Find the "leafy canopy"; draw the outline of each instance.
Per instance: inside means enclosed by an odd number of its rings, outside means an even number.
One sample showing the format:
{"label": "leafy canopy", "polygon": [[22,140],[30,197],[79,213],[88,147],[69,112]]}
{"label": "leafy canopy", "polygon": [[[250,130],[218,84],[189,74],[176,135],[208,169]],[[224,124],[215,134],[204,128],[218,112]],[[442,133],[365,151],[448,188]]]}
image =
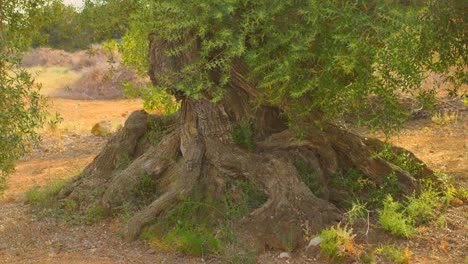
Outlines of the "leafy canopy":
{"label": "leafy canopy", "polygon": [[41,18],[40,10],[48,2],[45,0],[3,0],[0,4],[0,195],[4,189],[6,176],[14,170],[14,163],[39,139],[35,128],[41,126],[45,118],[44,105],[45,101],[34,85],[31,75],[19,66],[21,58],[21,51],[25,49],[30,45],[32,37]]}
{"label": "leafy canopy", "polygon": [[[177,89],[197,99],[203,91],[211,91],[213,101],[220,100],[228,82],[233,59],[242,59],[251,73],[249,77],[260,93],[254,103],[272,104],[281,107],[292,121],[307,120],[312,112],[323,120],[329,120],[347,113],[357,114],[361,122],[381,128],[386,132],[393,131],[405,116],[398,99],[398,94],[404,93],[425,95],[430,92],[418,90],[425,73],[430,70],[441,73],[455,72],[456,88],[466,81],[466,25],[463,0],[437,1],[420,1],[360,0],[353,1],[287,0],[258,1],[241,0],[141,0],[139,10],[133,14],[130,30],[124,37],[124,51],[127,62],[143,69],[147,67],[148,33],[155,32],[158,38],[174,44],[174,48],[167,50],[167,55],[176,58],[198,45],[197,59],[191,61],[179,69],[157,77],[161,80],[158,90]],[[222,76],[215,80],[209,75],[215,70]],[[302,126],[304,122],[290,122]]]}

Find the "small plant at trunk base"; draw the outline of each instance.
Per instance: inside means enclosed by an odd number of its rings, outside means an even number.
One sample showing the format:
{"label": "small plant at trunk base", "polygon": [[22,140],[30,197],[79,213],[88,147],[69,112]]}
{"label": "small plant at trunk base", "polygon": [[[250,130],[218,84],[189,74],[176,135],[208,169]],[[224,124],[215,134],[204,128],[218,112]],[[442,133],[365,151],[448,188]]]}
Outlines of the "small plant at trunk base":
{"label": "small plant at trunk base", "polygon": [[88,224],[92,224],[100,220],[104,217],[104,211],[101,205],[95,204],[86,210],[85,218],[85,222]]}
{"label": "small plant at trunk base", "polygon": [[146,196],[152,193],[153,193],[155,187],[155,183],[153,179],[148,175],[145,173],[140,179],[140,181],[135,191],[138,195],[142,196]]}
{"label": "small plant at trunk base", "polygon": [[361,202],[363,201],[355,200],[357,201],[353,201],[351,205],[351,209],[347,212],[346,211],[345,215],[350,224],[354,223],[356,220],[361,219],[367,216],[369,212],[366,207],[367,205],[368,204]]}
{"label": "small plant at trunk base", "polygon": [[235,143],[251,152],[255,152],[255,138],[253,129],[251,125],[247,120],[243,120],[240,125],[239,128],[234,129],[232,133],[232,139]]}
{"label": "small plant at trunk base", "polygon": [[381,207],[383,202],[388,195],[393,196],[397,196],[401,191],[401,187],[399,186],[399,182],[397,177],[395,173],[391,173],[384,176],[384,181],[383,183],[379,185],[369,189],[368,192],[369,193],[368,198],[369,202],[374,205],[374,207],[378,208]]}
{"label": "small plant at trunk base", "polygon": [[393,263],[403,263],[401,264],[409,263],[410,259],[410,253],[408,248],[404,249],[400,247],[393,245],[382,245],[375,249],[373,253],[378,257],[386,261],[390,261]]}
{"label": "small plant at trunk base", "polygon": [[73,212],[77,211],[79,209],[79,205],[76,201],[69,199],[68,199],[64,202],[63,206],[66,211]]}
{"label": "small plant at trunk base", "polygon": [[316,196],[322,192],[322,187],[318,181],[319,174],[312,168],[309,164],[302,160],[294,160],[294,165],[298,171],[300,176],[302,180],[309,188]]}
{"label": "small plant at trunk base", "polygon": [[341,227],[339,223],[336,227],[332,227],[328,229],[323,230],[318,236],[324,240],[320,245],[321,253],[329,258],[334,261],[341,261],[345,259],[347,253],[350,253],[357,257],[361,256],[360,255],[360,251],[357,247],[354,242],[355,235],[353,233],[352,229],[348,229],[347,226]]}
{"label": "small plant at trunk base", "polygon": [[170,119],[166,117],[162,117],[162,118],[157,121],[159,122],[157,122],[152,118],[148,118],[148,124],[149,128],[147,132],[145,134],[146,138],[154,145],[155,145],[159,144],[163,136],[170,132],[173,127],[173,126],[170,121]]}
{"label": "small plant at trunk base", "polygon": [[405,214],[401,203],[394,201],[392,197],[389,194],[383,202],[383,209],[378,210],[378,221],[381,226],[392,234],[401,237],[406,238],[410,238],[418,231],[411,225],[412,219],[408,218]]}
{"label": "small plant at trunk base", "polygon": [[[207,257],[215,255],[223,256],[231,263],[251,263],[249,251],[243,248],[230,224],[231,220],[243,216],[266,201],[265,196],[246,181],[227,178],[225,187],[229,189],[221,199],[214,199],[210,197],[198,198],[196,194],[186,197],[180,198],[179,202],[156,220],[153,225],[144,230],[140,238],[144,239],[151,240],[151,243],[163,249],[170,249],[179,250],[189,255]],[[236,252],[235,257],[230,256],[232,252]]]}
{"label": "small plant at trunk base", "polygon": [[128,167],[131,163],[131,158],[128,154],[124,153],[117,157],[116,160],[115,165],[117,170],[123,170]]}
{"label": "small plant at trunk base", "polygon": [[407,196],[407,204],[405,208],[405,212],[413,225],[419,225],[425,223],[434,218],[435,215],[434,210],[439,204],[438,197],[439,193],[435,191],[431,188],[428,188],[418,195],[413,194],[412,196]]}
{"label": "small plant at trunk base", "polygon": [[445,215],[440,215],[435,222],[436,226],[439,228],[446,229],[447,227],[447,223]]}
{"label": "small plant at trunk base", "polygon": [[221,242],[216,236],[216,218],[220,217],[213,214],[220,214],[217,209],[208,204],[197,202],[191,198],[183,198],[179,203],[159,219],[149,230],[144,233],[147,238],[151,233],[154,237],[163,234],[161,241],[165,246],[196,256],[207,256],[211,254],[218,254],[221,249]]}
{"label": "small plant at trunk base", "polygon": [[415,159],[409,152],[403,151],[400,153],[395,153],[392,149],[392,144],[386,144],[382,150],[375,155],[376,157],[380,157],[396,165],[402,169],[406,171],[411,175],[414,176],[420,173],[422,169],[422,164],[418,163]]}
{"label": "small plant at trunk base", "polygon": [[58,179],[50,182],[45,186],[41,188],[39,187],[35,187],[29,190],[25,193],[25,197],[28,202],[35,206],[42,208],[44,208],[50,205],[55,201],[55,197],[65,185],[66,185],[67,181],[62,179]]}
{"label": "small plant at trunk base", "polygon": [[249,182],[244,180],[235,180],[227,177],[225,185],[226,191],[222,198],[223,207],[226,208],[226,215],[230,218],[237,218],[242,216],[250,212],[254,209],[260,206],[265,203],[268,197],[261,191]]}

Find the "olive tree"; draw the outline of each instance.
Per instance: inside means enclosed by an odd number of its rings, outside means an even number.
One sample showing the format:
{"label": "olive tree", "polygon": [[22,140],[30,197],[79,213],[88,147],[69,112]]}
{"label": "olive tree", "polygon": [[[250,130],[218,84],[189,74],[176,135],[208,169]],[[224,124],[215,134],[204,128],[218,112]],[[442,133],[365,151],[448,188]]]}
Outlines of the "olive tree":
{"label": "olive tree", "polygon": [[[99,205],[108,216],[127,208],[134,214],[124,226],[123,236],[134,240],[144,228],[169,218],[185,204],[192,213],[185,217],[210,217],[211,226],[220,226],[228,220],[242,226],[263,246],[274,248],[294,247],[300,243],[305,223],[310,232],[315,232],[339,219],[342,201],[349,197],[333,184],[333,178],[346,179],[351,171],[359,173],[365,181],[382,187],[392,175],[403,195],[418,190],[420,179],[433,178],[433,172],[411,153],[396,147],[387,148],[383,141],[354,134],[336,124],[337,118],[350,114],[360,123],[381,129],[388,134],[396,131],[407,115],[399,100],[401,94],[423,95],[431,93],[418,89],[426,71],[456,72],[457,82],[453,91],[464,81],[466,65],[466,26],[462,1],[339,1],[291,0],[269,1],[233,0],[149,0],[140,2],[140,10],[133,15],[134,23],[127,35],[127,57],[130,62],[148,70],[154,87],[146,92],[146,105],[155,105],[161,92],[172,95],[181,105],[179,110],[170,116],[154,116],[142,111],[133,113],[128,119],[124,128],[110,139],[106,147],[84,171],[60,193],[60,197],[79,201],[83,207]],[[410,168],[396,159],[401,154],[415,165]],[[231,217],[233,208],[247,208],[241,216]],[[201,203],[210,213],[193,212]],[[257,203],[247,203],[254,192]]]}

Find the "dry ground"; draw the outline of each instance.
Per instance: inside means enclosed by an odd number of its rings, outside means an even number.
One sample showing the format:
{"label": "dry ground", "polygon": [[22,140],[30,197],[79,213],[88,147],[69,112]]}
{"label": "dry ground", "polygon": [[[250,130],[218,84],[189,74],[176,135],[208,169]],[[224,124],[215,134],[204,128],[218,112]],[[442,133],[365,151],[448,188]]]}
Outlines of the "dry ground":
{"label": "dry ground", "polygon": [[[87,101],[51,98],[50,111],[59,113],[64,121],[55,128],[47,128],[42,131],[44,140],[35,150],[18,163],[16,173],[8,179],[9,188],[0,204],[0,263],[204,263],[202,259],[189,257],[171,252],[161,252],[139,241],[131,243],[123,242],[118,235],[118,223],[108,220],[92,225],[71,225],[59,220],[49,218],[37,219],[24,202],[23,193],[34,186],[43,186],[50,180],[74,177],[89,163],[105,144],[106,139],[91,135],[90,131],[93,124],[104,120],[122,124],[128,114],[141,107],[141,100]],[[454,175],[457,183],[466,188],[468,181],[468,150],[466,112],[460,112],[455,118],[442,120],[428,118],[416,120],[408,123],[402,134],[391,141],[412,151],[435,170]],[[368,238],[357,236],[360,242],[372,245],[395,243],[409,248],[412,253],[412,263],[468,263],[466,255],[468,251],[468,208],[466,204],[460,207],[450,208],[445,212],[447,226],[443,228],[430,225],[422,229],[414,239],[407,241],[394,239],[373,226]],[[303,252],[292,254],[290,259],[278,259],[278,253],[270,252],[256,258],[258,263],[326,263],[324,260]],[[76,74],[71,78],[59,81],[57,86],[63,86],[64,82],[76,80]],[[55,87],[47,87],[46,94],[54,91]],[[210,263],[222,263],[215,259],[206,261]]]}

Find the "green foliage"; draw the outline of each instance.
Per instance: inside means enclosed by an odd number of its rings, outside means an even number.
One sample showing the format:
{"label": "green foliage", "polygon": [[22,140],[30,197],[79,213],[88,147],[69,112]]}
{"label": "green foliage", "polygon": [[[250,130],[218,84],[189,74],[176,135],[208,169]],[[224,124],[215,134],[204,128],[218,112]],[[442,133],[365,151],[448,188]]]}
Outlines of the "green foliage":
{"label": "green foliage", "polygon": [[102,206],[98,204],[94,204],[86,210],[84,217],[85,221],[85,223],[90,224],[92,224],[100,220],[104,217],[104,211]]}
{"label": "green foliage", "polygon": [[248,121],[244,120],[243,120],[238,128],[234,129],[232,133],[232,138],[235,143],[251,152],[255,152],[255,137],[253,129],[251,125]]}
{"label": "green foliage", "polygon": [[55,202],[55,198],[62,188],[66,185],[68,181],[61,179],[59,179],[54,181],[48,182],[43,188],[35,187],[29,190],[25,194],[25,199],[31,204],[38,207],[43,208],[49,206]]}
{"label": "green foliage", "polygon": [[302,180],[309,188],[313,193],[317,195],[321,193],[322,191],[322,187],[318,181],[319,174],[308,164],[302,160],[294,160],[294,165],[298,171],[300,176]]}
{"label": "green foliage", "polygon": [[407,204],[405,208],[405,211],[412,225],[419,225],[425,223],[434,218],[435,215],[434,210],[439,204],[439,200],[438,199],[439,193],[434,190],[430,187],[422,192],[417,197],[416,193],[411,196],[407,197]]}
{"label": "green foliage", "polygon": [[[166,55],[176,60],[183,54],[191,50],[196,42],[198,47],[197,56],[174,71],[161,72],[157,77],[160,83],[155,89],[175,89],[198,99],[203,92],[209,90],[213,101],[218,101],[230,79],[231,62],[236,58],[244,61],[251,73],[250,77],[261,94],[256,103],[265,103],[281,107],[292,122],[300,127],[305,124],[293,120],[305,121],[311,112],[321,112],[323,120],[331,119],[345,113],[356,113],[359,122],[381,128],[390,134],[407,115],[398,102],[398,93],[416,94],[428,65],[436,72],[446,71],[455,65],[459,71],[455,79],[459,82],[465,82],[463,68],[466,63],[466,53],[463,45],[466,41],[462,0],[442,1],[298,1],[289,0],[269,2],[240,0],[225,1],[219,0],[164,0],[160,1],[142,0],[140,9],[132,15],[130,30],[124,38],[124,52],[127,62],[135,65],[143,71],[147,71],[147,35],[152,32],[163,41],[173,44],[173,48],[166,51]],[[212,72],[219,73],[219,78],[212,78]],[[439,54],[437,63],[430,59]],[[455,19],[450,15],[450,11],[454,11]],[[363,103],[367,99],[371,99],[369,103]]]}
{"label": "green foliage", "polygon": [[382,150],[375,155],[375,156],[386,160],[396,165],[402,169],[406,171],[411,175],[414,176],[420,173],[423,169],[422,164],[418,163],[413,156],[409,152],[401,151],[401,153],[397,153],[392,150],[392,144],[386,144]]}
{"label": "green foliage", "polygon": [[104,217],[104,212],[102,206],[98,204],[94,204],[85,209],[83,209],[79,202],[71,199],[61,200],[56,199],[58,194],[69,181],[61,179],[49,182],[43,187],[35,187],[29,190],[25,194],[25,199],[32,207],[37,216],[42,217],[46,216],[59,218],[62,219],[68,223],[75,224],[80,224],[84,223],[88,224],[92,224],[100,220]]}
{"label": "green foliage", "polygon": [[66,211],[73,212],[77,211],[79,209],[79,205],[76,201],[69,199],[67,199],[64,204],[63,206]]}
{"label": "green foliage", "polygon": [[78,10],[72,6],[68,6],[59,0],[50,0],[47,5],[42,6],[40,10],[42,14],[39,17],[42,23],[38,33],[35,36],[32,43],[33,47],[42,46],[47,46],[58,49],[73,50],[84,49],[95,43],[100,43],[112,39],[120,39],[129,28],[130,14],[139,8],[139,1],[135,0],[89,0],[85,1],[83,8]]}
{"label": "green foliage", "polygon": [[355,222],[356,220],[364,218],[369,213],[366,207],[368,205],[358,200],[355,201],[353,201],[351,205],[351,209],[345,214],[348,220],[351,224]]}
{"label": "green foliage", "polygon": [[248,249],[242,247],[235,234],[229,221],[245,215],[261,205],[266,201],[266,196],[247,181],[230,179],[226,179],[226,190],[220,199],[214,199],[208,196],[204,196],[204,198],[197,197],[196,193],[188,197],[181,197],[178,203],[159,217],[155,223],[142,233],[141,238],[149,240],[161,247],[175,249],[191,255],[204,257],[212,255],[224,255],[226,262],[233,263],[251,263],[253,258]]}
{"label": "green foliage", "polygon": [[344,248],[345,244],[352,244],[354,239],[355,235],[351,234],[353,233],[352,229],[348,229],[347,226],[341,227],[339,223],[336,227],[333,226],[329,228],[322,231],[318,236],[325,240],[320,244],[321,253],[327,256],[331,259],[335,261],[342,260],[345,256],[343,250],[340,250],[340,248]]}
{"label": "green foliage", "polygon": [[117,157],[115,161],[115,165],[116,169],[120,170],[124,170],[126,168],[130,165],[132,160],[131,159],[129,155],[125,153],[120,153],[118,157]]}
{"label": "green foliage", "polygon": [[154,192],[155,184],[154,180],[148,175],[145,173],[140,179],[138,184],[136,188],[136,193],[141,196],[146,196],[153,193]]}
{"label": "green foliage", "polygon": [[259,207],[267,201],[267,196],[248,181],[240,180],[234,180],[229,177],[226,181],[226,189],[225,194],[222,198],[223,207],[227,208],[226,209],[226,216],[230,218],[237,218],[245,215],[255,209]]}
{"label": "green foliage", "polygon": [[394,201],[392,197],[389,194],[383,202],[383,209],[378,210],[378,222],[384,229],[388,231],[392,234],[401,237],[406,238],[410,238],[418,231],[410,224],[414,221],[412,219],[405,215],[402,205],[398,202]]}
{"label": "green foliage", "polygon": [[152,238],[160,234],[164,234],[162,240],[166,244],[173,248],[194,256],[206,256],[212,254],[218,254],[221,249],[221,242],[216,236],[216,223],[214,222],[213,213],[220,214],[214,207],[205,203],[195,201],[189,198],[184,198],[170,210],[162,216],[154,226],[150,228],[149,235],[146,237]]}
{"label": "green foliage", "polygon": [[149,141],[155,145],[158,145],[163,136],[172,131],[173,126],[171,123],[170,119],[166,117],[159,117],[162,118],[157,121],[157,122],[152,118],[148,118],[148,124],[149,128],[145,135],[148,139]]}
{"label": "green foliage", "polygon": [[344,175],[340,174],[336,174],[331,178],[331,185],[339,187],[346,191],[354,197],[361,206],[365,204],[375,208],[381,207],[383,201],[387,195],[397,196],[401,192],[401,188],[397,176],[393,173],[383,176],[383,180],[381,183],[377,184],[366,177],[359,171],[351,168]]}
{"label": "green foliage", "polygon": [[30,45],[32,37],[41,23],[41,14],[40,7],[50,1],[46,0],[26,0],[22,1],[12,0],[5,0],[1,2],[0,15],[0,136],[0,196],[5,188],[6,177],[14,170],[14,166],[17,160],[30,150],[33,145],[38,142],[39,138],[35,128],[41,127],[45,120],[46,113],[44,109],[45,99],[39,92],[40,87],[36,87],[30,74],[19,66],[21,59],[21,51],[25,50]]}
{"label": "green foliage", "polygon": [[377,207],[381,206],[383,201],[386,197],[387,195],[396,196],[401,192],[401,187],[400,187],[398,179],[395,173],[391,173],[384,176],[384,182],[375,187],[368,190],[369,193],[368,198],[369,202],[373,204]]}
{"label": "green foliage", "polygon": [[405,257],[403,253],[404,252],[402,248],[394,245],[382,245],[380,246],[374,250],[374,254],[380,256],[384,259],[393,263],[406,263],[406,261]]}
{"label": "green foliage", "polygon": [[331,183],[332,185],[340,187],[348,192],[353,195],[355,195],[360,192],[367,187],[373,186],[374,183],[368,179],[359,171],[355,169],[351,168],[344,175],[340,174],[336,174],[332,176]]}

